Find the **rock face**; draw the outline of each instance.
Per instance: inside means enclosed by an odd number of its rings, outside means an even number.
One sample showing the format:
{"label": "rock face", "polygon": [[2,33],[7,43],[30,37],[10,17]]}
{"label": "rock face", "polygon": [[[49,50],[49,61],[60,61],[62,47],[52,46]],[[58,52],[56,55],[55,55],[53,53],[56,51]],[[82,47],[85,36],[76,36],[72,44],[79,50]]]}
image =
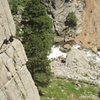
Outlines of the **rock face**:
{"label": "rock face", "polygon": [[20,41],[14,38],[15,34],[16,34],[16,30],[14,22],[11,14],[7,0],[0,0],[0,100],[40,100],[40,98],[36,87],[26,66],[27,59],[23,46]]}
{"label": "rock face", "polygon": [[[58,36],[60,35],[70,34],[74,34],[74,37],[72,36],[70,37],[76,38],[75,39],[76,43],[81,45],[87,48],[90,48],[94,50],[94,48],[99,49],[100,49],[100,1],[98,0],[42,0],[46,6],[48,11],[48,13],[52,19],[54,24],[54,30],[57,34]],[[69,31],[65,29],[68,28],[65,25],[66,18],[69,13],[70,12],[74,12],[78,20],[77,25],[77,26],[76,30],[72,29],[70,29]],[[65,38],[65,42],[67,42],[67,41],[69,37],[69,36]],[[59,38],[61,40],[62,40],[62,39],[61,35]],[[61,39],[60,38],[61,37]]]}
{"label": "rock face", "polygon": [[56,77],[60,77],[69,78],[82,81],[86,82],[90,82],[90,83],[99,85],[100,87],[100,61],[96,62],[94,62],[96,61],[92,59],[94,59],[92,56],[89,58],[84,51],[72,48],[71,51],[69,51],[68,55],[65,61],[61,60],[58,60],[60,59],[51,62],[52,73],[53,72],[54,72],[54,76]]}
{"label": "rock face", "polygon": [[76,32],[73,30],[70,31],[77,33],[78,34],[79,34],[81,29],[80,30],[81,26],[80,28],[81,20],[81,13],[83,12],[83,8],[84,4],[82,1],[76,0],[42,0],[46,6],[48,11],[48,13],[53,20],[54,26],[54,31],[59,35],[63,34],[66,32],[64,31],[66,27],[65,24],[66,18],[70,11],[71,12],[75,12],[76,15],[78,19],[78,23],[77,24],[78,30],[76,30]]}
{"label": "rock face", "polygon": [[85,47],[91,48],[95,48],[94,47],[100,48],[100,0],[85,0],[85,4],[86,4],[83,15],[82,20],[83,24],[82,22],[82,30],[81,34],[77,37],[76,38],[77,43],[79,43]]}

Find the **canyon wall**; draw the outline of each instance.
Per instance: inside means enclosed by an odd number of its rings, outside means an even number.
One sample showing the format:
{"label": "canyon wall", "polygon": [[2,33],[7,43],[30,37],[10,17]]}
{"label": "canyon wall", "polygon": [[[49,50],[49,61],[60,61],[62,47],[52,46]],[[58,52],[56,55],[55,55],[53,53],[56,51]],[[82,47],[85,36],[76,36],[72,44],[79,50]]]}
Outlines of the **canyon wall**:
{"label": "canyon wall", "polygon": [[72,33],[79,34],[81,31],[81,26],[80,28],[81,21],[81,17],[83,12],[84,2],[80,0],[42,0],[45,5],[46,5],[48,12],[49,16],[52,18],[54,26],[54,31],[58,34],[56,35],[60,35],[65,34],[65,31],[64,31],[66,28],[65,24],[66,18],[70,12],[74,12],[78,19],[77,26],[78,27],[76,31],[74,30],[73,29],[70,33],[74,34]]}
{"label": "canyon wall", "polygon": [[16,28],[11,14],[7,0],[0,0],[0,100],[40,100],[40,98],[36,87],[28,70],[27,69],[26,65],[27,59],[23,46],[20,41],[15,38],[16,32]]}
{"label": "canyon wall", "polygon": [[[55,28],[53,28],[57,35],[58,36],[60,36],[57,41],[58,43],[60,39],[61,40],[64,40],[60,37],[63,35],[66,34],[71,34],[70,36],[66,36],[65,42],[67,42],[69,38],[72,38],[76,43],[81,45],[87,48],[90,48],[95,51],[98,49],[100,49],[100,38],[99,40],[100,36],[100,9],[99,4],[100,6],[100,1],[98,0],[42,0],[45,5],[46,5],[48,12],[49,16],[53,19],[54,27]],[[77,24],[76,30],[71,29],[70,32],[66,32],[66,28],[65,24],[66,18],[69,13],[70,12],[74,12],[77,18],[78,19]]]}
{"label": "canyon wall", "polygon": [[77,43],[78,43],[88,48],[93,48],[91,49],[96,48],[98,48],[99,50],[100,46],[100,0],[85,0],[86,7],[85,5],[84,12],[82,18],[82,31],[78,37],[76,37],[76,39]]}

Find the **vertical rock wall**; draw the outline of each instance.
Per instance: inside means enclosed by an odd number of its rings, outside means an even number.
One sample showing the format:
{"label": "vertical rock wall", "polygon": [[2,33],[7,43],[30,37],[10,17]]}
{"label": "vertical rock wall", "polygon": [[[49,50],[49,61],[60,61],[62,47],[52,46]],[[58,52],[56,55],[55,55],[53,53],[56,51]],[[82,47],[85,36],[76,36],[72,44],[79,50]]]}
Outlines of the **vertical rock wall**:
{"label": "vertical rock wall", "polygon": [[14,22],[11,14],[7,0],[0,0],[0,100],[40,100],[38,92],[36,87],[26,66],[27,59],[23,46],[20,41],[14,38],[16,33],[16,30]]}

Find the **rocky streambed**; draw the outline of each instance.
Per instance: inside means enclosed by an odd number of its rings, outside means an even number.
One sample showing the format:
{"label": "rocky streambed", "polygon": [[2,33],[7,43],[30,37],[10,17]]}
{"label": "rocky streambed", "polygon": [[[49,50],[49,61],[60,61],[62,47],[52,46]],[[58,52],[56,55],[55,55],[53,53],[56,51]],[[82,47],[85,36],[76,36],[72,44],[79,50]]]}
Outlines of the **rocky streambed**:
{"label": "rocky streambed", "polygon": [[98,85],[100,85],[100,53],[99,51],[95,52],[91,51],[93,50],[82,48],[80,45],[76,44],[72,46],[71,46],[69,50],[66,52],[64,52],[60,51],[60,48],[62,47],[58,46],[59,47],[54,46],[53,45],[52,50],[48,57],[51,61],[50,65],[51,67],[51,69],[54,75],[54,77],[67,78],[67,79],[70,78],[76,80],[82,81],[88,83]]}

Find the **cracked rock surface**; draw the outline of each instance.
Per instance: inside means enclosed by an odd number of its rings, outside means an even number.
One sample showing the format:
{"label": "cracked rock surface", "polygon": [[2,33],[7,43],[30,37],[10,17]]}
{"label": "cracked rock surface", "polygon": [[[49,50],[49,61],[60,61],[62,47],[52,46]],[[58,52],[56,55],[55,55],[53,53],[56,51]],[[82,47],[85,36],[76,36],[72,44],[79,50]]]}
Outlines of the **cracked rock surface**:
{"label": "cracked rock surface", "polygon": [[14,38],[15,36],[16,30],[14,22],[11,14],[7,0],[0,0],[0,100],[40,100],[40,98],[36,87],[26,66],[27,59],[23,46],[20,41]]}

